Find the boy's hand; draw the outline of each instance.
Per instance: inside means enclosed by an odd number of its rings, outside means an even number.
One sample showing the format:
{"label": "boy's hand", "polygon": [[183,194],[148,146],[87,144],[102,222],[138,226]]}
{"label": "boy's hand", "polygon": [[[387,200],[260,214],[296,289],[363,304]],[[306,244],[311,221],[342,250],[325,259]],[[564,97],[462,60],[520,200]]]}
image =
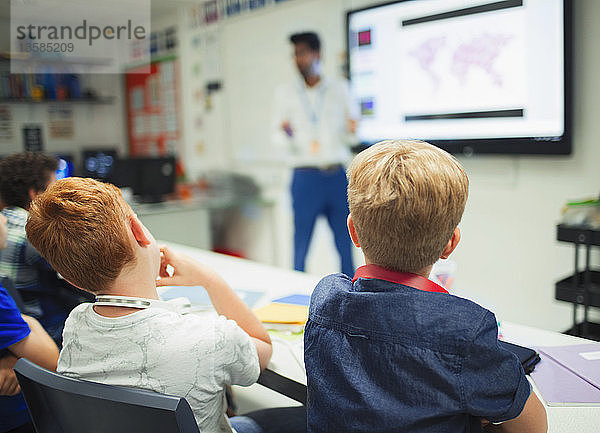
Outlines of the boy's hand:
{"label": "boy's hand", "polygon": [[14,396],[20,392],[20,387],[13,369],[16,359],[13,355],[9,355],[0,359],[0,396]]}
{"label": "boy's hand", "polygon": [[[160,279],[156,281],[157,286],[188,286],[201,285],[206,286],[211,277],[215,272],[206,266],[199,263],[188,256],[171,250],[168,247],[164,246],[160,248],[161,254],[161,261],[159,273]],[[168,266],[173,268],[172,273],[169,273]]]}
{"label": "boy's hand", "polygon": [[[261,371],[268,365],[272,351],[271,340],[266,330],[262,324],[249,308],[234,291],[228,283],[209,267],[201,264],[183,254],[172,251],[166,247],[161,247],[161,263],[159,273],[160,279],[156,281],[157,286],[177,285],[184,286],[200,285],[205,288],[217,313],[236,322],[242,330],[252,337],[257,351]],[[168,267],[172,267],[174,272],[170,273]]]}

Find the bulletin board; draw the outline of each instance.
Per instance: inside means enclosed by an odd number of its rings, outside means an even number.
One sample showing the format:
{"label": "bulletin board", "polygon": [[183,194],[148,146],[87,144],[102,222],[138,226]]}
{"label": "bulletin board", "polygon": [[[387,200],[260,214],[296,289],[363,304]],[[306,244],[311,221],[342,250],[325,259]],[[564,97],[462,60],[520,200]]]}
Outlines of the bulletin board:
{"label": "bulletin board", "polygon": [[162,156],[178,153],[180,136],[180,129],[178,111],[178,61],[173,56],[164,60],[153,62],[150,66],[150,73],[136,73],[136,69],[129,70],[125,75],[128,135],[130,156]]}

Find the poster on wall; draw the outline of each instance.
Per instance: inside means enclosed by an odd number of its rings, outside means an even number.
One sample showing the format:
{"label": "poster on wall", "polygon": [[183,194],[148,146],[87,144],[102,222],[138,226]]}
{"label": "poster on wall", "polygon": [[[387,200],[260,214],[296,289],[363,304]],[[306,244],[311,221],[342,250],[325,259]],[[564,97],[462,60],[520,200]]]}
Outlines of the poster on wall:
{"label": "poster on wall", "polygon": [[66,139],[73,139],[74,135],[74,127],[73,110],[71,106],[55,105],[50,105],[48,108],[48,122],[49,134],[51,138]]}
{"label": "poster on wall", "polygon": [[10,141],[14,139],[14,133],[15,125],[12,114],[12,109],[8,106],[0,106],[0,141]]}
{"label": "poster on wall", "polygon": [[131,156],[163,156],[178,153],[180,134],[178,114],[177,79],[178,62],[174,57],[150,64],[150,74],[144,74],[136,73],[136,69],[128,71],[126,75],[126,98],[129,150]]}
{"label": "poster on wall", "polygon": [[43,148],[42,129],[41,125],[33,124],[31,125],[25,125],[23,128],[24,150],[25,151],[37,152],[45,150]]}
{"label": "poster on wall", "polygon": [[234,17],[259,10],[282,3],[290,1],[291,0],[206,0],[199,4],[195,4],[190,6],[187,13],[189,30],[193,30],[204,26],[208,26],[221,20]]}

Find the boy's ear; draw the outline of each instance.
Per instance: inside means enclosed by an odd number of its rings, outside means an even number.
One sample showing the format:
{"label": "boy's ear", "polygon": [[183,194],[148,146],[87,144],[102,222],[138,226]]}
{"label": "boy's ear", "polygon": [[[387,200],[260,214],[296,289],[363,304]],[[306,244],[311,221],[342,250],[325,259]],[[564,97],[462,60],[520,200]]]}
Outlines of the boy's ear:
{"label": "boy's ear", "polygon": [[350,213],[347,218],[347,225],[350,236],[353,243],[357,248],[360,248],[360,246],[357,234],[356,235],[356,230],[352,219],[352,215]]}
{"label": "boy's ear", "polygon": [[130,217],[130,223],[132,232],[136,240],[140,246],[146,246],[152,244],[146,233],[142,224],[135,215]]}
{"label": "boy's ear", "polygon": [[440,257],[442,259],[447,259],[457,246],[459,242],[461,237],[460,230],[458,227],[456,227],[451,237],[443,251]]}

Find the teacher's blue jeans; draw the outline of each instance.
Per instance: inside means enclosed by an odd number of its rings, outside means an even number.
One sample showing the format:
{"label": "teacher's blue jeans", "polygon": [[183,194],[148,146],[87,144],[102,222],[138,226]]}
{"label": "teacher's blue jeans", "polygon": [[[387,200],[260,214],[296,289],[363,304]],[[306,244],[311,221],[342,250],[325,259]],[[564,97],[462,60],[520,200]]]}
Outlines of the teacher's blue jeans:
{"label": "teacher's blue jeans", "polygon": [[298,168],[294,169],[291,191],[294,216],[294,269],[304,271],[306,257],[317,217],[321,215],[325,216],[332,230],[336,247],[341,259],[341,271],[349,276],[353,276],[355,271],[352,256],[352,243],[348,233],[346,223],[349,212],[347,200],[347,182],[345,170],[341,165],[336,170],[321,170],[317,168]]}

